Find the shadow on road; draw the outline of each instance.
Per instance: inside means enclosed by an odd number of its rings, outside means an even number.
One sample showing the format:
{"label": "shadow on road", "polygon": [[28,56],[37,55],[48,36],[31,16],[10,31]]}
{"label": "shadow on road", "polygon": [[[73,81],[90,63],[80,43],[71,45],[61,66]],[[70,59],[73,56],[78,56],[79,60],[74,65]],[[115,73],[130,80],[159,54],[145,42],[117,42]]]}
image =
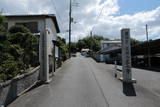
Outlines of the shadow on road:
{"label": "shadow on road", "polygon": [[123,82],[123,93],[127,96],[136,96],[136,93],[133,83],[129,83]]}
{"label": "shadow on road", "polygon": [[29,92],[34,89],[39,87],[40,86],[44,84],[45,83],[38,81],[40,82],[38,82],[26,91],[25,93]]}

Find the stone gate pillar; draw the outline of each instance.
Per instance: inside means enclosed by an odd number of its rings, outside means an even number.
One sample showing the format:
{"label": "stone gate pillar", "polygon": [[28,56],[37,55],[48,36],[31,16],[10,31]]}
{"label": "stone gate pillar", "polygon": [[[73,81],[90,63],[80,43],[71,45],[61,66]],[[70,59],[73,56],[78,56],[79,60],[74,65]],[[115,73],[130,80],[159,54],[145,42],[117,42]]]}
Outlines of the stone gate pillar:
{"label": "stone gate pillar", "polygon": [[121,32],[122,48],[122,65],[123,77],[123,81],[126,82],[131,82],[132,78],[131,67],[131,54],[130,39],[130,29],[122,29]]}

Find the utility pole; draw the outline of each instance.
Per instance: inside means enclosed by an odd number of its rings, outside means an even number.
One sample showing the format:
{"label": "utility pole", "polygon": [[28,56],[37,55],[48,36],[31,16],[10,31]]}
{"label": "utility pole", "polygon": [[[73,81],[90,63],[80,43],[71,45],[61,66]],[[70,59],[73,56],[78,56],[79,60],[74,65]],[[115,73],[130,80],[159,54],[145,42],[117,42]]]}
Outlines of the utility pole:
{"label": "utility pole", "polygon": [[71,18],[72,12],[72,1],[70,0],[69,13],[69,58],[71,58],[71,22],[72,16]]}
{"label": "utility pole", "polygon": [[91,29],[90,34],[92,40],[91,47],[92,52],[93,50],[93,40],[92,31]]}
{"label": "utility pole", "polygon": [[148,36],[148,25],[146,23],[146,33],[147,45],[147,53],[148,63],[148,67],[151,67],[151,63],[150,60],[151,62],[150,55],[150,46]]}
{"label": "utility pole", "polygon": [[92,38],[92,31],[90,31],[90,34]]}
{"label": "utility pole", "polygon": [[72,12],[72,6],[76,6],[77,8],[79,5],[79,3],[73,3],[73,5],[72,4],[72,0],[70,0],[69,9],[69,58],[71,58],[71,28],[72,30],[71,25],[72,21],[73,23]]}

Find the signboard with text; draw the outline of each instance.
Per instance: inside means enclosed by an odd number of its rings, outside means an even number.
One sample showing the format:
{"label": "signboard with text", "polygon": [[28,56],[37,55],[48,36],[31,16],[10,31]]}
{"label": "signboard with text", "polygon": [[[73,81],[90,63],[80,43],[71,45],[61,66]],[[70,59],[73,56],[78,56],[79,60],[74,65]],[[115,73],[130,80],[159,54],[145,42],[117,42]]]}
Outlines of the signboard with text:
{"label": "signboard with text", "polygon": [[121,32],[122,48],[122,65],[123,77],[123,81],[126,82],[131,82],[132,78],[131,67],[131,53],[130,38],[130,29],[122,29]]}

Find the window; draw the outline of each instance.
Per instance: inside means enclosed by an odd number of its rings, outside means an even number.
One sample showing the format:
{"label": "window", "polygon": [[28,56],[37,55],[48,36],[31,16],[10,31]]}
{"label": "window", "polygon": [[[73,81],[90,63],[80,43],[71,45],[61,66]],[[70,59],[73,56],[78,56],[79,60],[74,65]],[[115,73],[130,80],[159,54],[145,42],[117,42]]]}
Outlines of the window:
{"label": "window", "polygon": [[33,33],[38,33],[38,23],[36,22],[23,22],[25,23],[21,22],[23,23],[16,23],[16,25],[22,25],[26,27]]}
{"label": "window", "polygon": [[128,36],[129,34],[128,30],[127,32],[126,30],[125,35]]}

